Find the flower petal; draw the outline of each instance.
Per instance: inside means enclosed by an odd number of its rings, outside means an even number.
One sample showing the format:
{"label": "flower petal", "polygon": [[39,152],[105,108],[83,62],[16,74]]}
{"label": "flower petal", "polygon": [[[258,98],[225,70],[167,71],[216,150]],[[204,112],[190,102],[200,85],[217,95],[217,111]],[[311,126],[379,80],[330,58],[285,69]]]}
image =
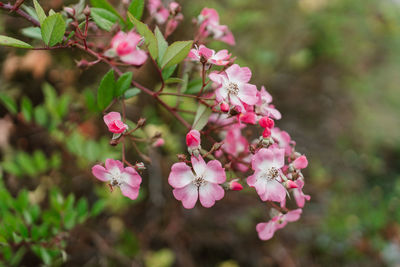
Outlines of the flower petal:
{"label": "flower petal", "polygon": [[109,173],[103,166],[99,165],[96,165],[92,167],[92,174],[98,179],[104,182],[109,181],[111,177],[111,175]]}
{"label": "flower petal", "polygon": [[238,97],[239,97],[241,101],[249,105],[253,105],[257,103],[258,100],[257,95],[257,88],[255,85],[251,84],[244,84],[238,93]]}
{"label": "flower petal", "polygon": [[265,186],[265,193],[259,196],[264,201],[274,201],[279,202],[283,201],[286,197],[286,190],[282,184],[275,180],[271,180],[273,181],[268,181]]}
{"label": "flower petal", "polygon": [[132,187],[125,183],[123,183],[120,187],[122,194],[127,197],[133,200],[134,200],[138,197],[139,191],[139,187]]}
{"label": "flower petal", "polygon": [[272,167],[274,167],[274,155],[273,150],[265,148],[261,148],[252,158],[252,166],[253,170],[267,171]]}
{"label": "flower petal", "polygon": [[129,64],[136,65],[136,66],[144,64],[147,59],[147,53],[141,50],[139,50],[137,49],[131,53],[120,57],[121,61],[122,61]]}
{"label": "flower petal", "polygon": [[192,156],[191,159],[192,165],[196,175],[197,176],[199,177],[204,175],[206,170],[207,166],[204,160],[200,154],[198,157]]}
{"label": "flower petal", "polygon": [[135,169],[131,167],[127,167],[123,170],[125,171],[121,173],[121,177],[125,183],[132,187],[139,187],[142,181],[142,179],[141,177]]}
{"label": "flower petal", "polygon": [[198,197],[198,188],[192,182],[184,187],[180,188],[173,189],[173,193],[176,199],[182,201],[184,208],[188,209],[192,209],[195,205],[197,201]]}
{"label": "flower petal", "polygon": [[252,74],[249,68],[247,67],[245,67],[241,68],[238,64],[234,64],[226,70],[227,75],[230,82],[237,83],[246,83],[250,81]]}
{"label": "flower petal", "polygon": [[171,167],[171,171],[168,179],[168,183],[174,188],[181,188],[186,186],[194,180],[195,178],[193,174],[192,170],[189,166],[182,162],[178,162],[180,163],[176,163]]}
{"label": "flower petal", "polygon": [[207,183],[204,185],[200,186],[199,191],[199,196],[201,204],[205,207],[208,208],[212,207],[215,203],[216,200],[219,200],[223,198],[225,193],[224,189],[220,186],[216,184],[212,183]]}
{"label": "flower petal", "polygon": [[225,169],[223,168],[222,167],[221,163],[217,160],[212,160],[208,162],[206,166],[206,170],[204,174],[204,179],[209,182],[214,183],[220,184],[225,182],[226,178]]}
{"label": "flower petal", "polygon": [[117,112],[110,112],[104,116],[103,119],[106,125],[109,126],[112,122],[116,121],[120,121],[121,119],[121,114]]}
{"label": "flower petal", "polygon": [[122,172],[124,171],[124,167],[122,163],[123,162],[117,161],[119,160],[110,159],[106,159],[105,165],[107,170],[113,175],[118,175]]}

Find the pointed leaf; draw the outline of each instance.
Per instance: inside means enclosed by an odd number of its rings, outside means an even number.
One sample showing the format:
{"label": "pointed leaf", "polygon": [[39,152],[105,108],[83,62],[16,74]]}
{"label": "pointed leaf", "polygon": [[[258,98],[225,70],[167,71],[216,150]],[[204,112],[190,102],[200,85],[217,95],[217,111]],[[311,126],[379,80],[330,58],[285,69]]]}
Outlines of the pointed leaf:
{"label": "pointed leaf", "polygon": [[156,59],[158,54],[158,46],[156,37],[154,35],[147,25],[140,21],[135,18],[132,14],[128,12],[127,14],[129,19],[136,27],[137,32],[143,36],[144,36],[146,45],[147,45],[148,49],[149,52],[153,59]]}
{"label": "pointed leaf", "polygon": [[114,76],[114,71],[110,70],[103,78],[100,83],[100,85],[98,89],[97,99],[98,107],[102,110],[103,110],[110,104],[113,99],[114,95],[115,87],[116,86]]}
{"label": "pointed leaf", "polygon": [[42,25],[44,21],[47,17],[43,9],[37,0],[33,0],[34,5],[37,16],[40,23]]}
{"label": "pointed leaf", "polygon": [[163,68],[171,66],[179,63],[185,59],[190,51],[191,47],[192,47],[193,41],[177,41],[167,48],[163,57],[161,61],[161,67]]}
{"label": "pointed leaf", "polygon": [[131,72],[126,72],[120,76],[116,84],[116,97],[120,97],[121,96],[130,88],[133,76],[133,73]]}
{"label": "pointed leaf", "polygon": [[128,12],[130,12],[136,19],[141,20],[143,14],[144,8],[144,0],[132,0],[132,1],[128,8]]}
{"label": "pointed leaf", "polygon": [[0,35],[0,45],[5,46],[21,48],[25,48],[28,49],[33,48],[32,46],[24,42],[14,38],[2,35]]}
{"label": "pointed leaf", "polygon": [[64,35],[66,27],[66,23],[61,15],[57,13],[50,16],[45,19],[42,24],[41,29],[42,36],[44,41],[46,45],[50,46],[54,46],[58,43],[62,42]]}
{"label": "pointed leaf", "polygon": [[200,105],[197,110],[193,124],[192,129],[194,129],[200,131],[202,130],[207,123],[212,112],[211,109],[210,109],[204,105]]}
{"label": "pointed leaf", "polygon": [[123,20],[123,18],[121,16],[109,2],[105,0],[90,0],[91,5],[96,8],[101,8],[106,10],[112,13],[118,17],[122,22]]}
{"label": "pointed leaf", "polygon": [[141,92],[141,90],[137,88],[131,88],[127,90],[124,94],[124,98],[127,99],[128,99],[137,95]]}
{"label": "pointed leaf", "polygon": [[158,48],[158,62],[160,65],[161,60],[163,57],[167,48],[168,48],[168,44],[163,35],[159,29],[158,26],[156,26],[155,31],[155,36],[157,40]]}
{"label": "pointed leaf", "polygon": [[118,17],[114,15],[114,14],[107,10],[102,8],[91,8],[91,15],[95,23],[102,29],[108,31],[110,31],[115,23],[118,21]]}

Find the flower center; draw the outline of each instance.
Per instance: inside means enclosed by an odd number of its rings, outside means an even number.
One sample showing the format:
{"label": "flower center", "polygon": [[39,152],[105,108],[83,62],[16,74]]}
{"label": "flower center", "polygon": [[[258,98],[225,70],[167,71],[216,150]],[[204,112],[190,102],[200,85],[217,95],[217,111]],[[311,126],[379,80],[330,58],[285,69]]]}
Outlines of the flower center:
{"label": "flower center", "polygon": [[279,174],[279,171],[275,168],[273,167],[271,168],[261,176],[263,178],[267,180],[267,181],[271,181],[277,178]]}
{"label": "flower center", "polygon": [[120,186],[122,183],[120,175],[119,174],[117,175],[113,175],[113,176],[110,183],[113,186]]}
{"label": "flower center", "polygon": [[228,94],[231,94],[237,96],[239,91],[239,88],[237,84],[235,83],[230,82],[227,87]]}
{"label": "flower center", "polygon": [[195,186],[199,187],[203,185],[207,183],[206,182],[205,179],[201,176],[199,177],[195,177],[197,178],[193,181],[194,185],[197,185]]}

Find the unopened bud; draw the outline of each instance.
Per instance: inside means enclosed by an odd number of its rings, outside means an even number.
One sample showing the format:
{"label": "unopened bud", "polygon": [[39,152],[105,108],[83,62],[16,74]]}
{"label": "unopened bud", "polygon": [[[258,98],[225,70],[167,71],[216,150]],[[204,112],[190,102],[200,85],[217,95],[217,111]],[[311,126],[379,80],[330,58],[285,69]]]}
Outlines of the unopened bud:
{"label": "unopened bud", "polygon": [[287,189],[289,189],[298,188],[298,185],[294,182],[291,180],[287,180],[284,184]]}
{"label": "unopened bud", "polygon": [[215,143],[212,148],[212,151],[216,151],[220,149],[222,147],[223,143],[224,142],[217,142],[219,143]]}
{"label": "unopened bud", "polygon": [[137,127],[139,128],[144,126],[146,122],[146,119],[144,118],[140,118],[137,123]]}
{"label": "unopened bud", "polygon": [[90,64],[89,63],[87,60],[83,59],[81,60],[76,62],[78,68],[83,69],[83,70],[88,68]]}
{"label": "unopened bud", "polygon": [[178,160],[182,162],[186,162],[187,160],[186,155],[182,154],[177,154],[177,156]]}
{"label": "unopened bud", "polygon": [[89,17],[91,13],[91,12],[90,8],[87,4],[85,8],[83,11],[84,15],[87,17]]}
{"label": "unopened bud", "polygon": [[240,191],[244,188],[243,187],[241,184],[237,182],[238,180],[239,179],[235,179],[231,181],[230,181],[229,185],[229,189],[233,191]]}
{"label": "unopened bud", "polygon": [[266,138],[270,136],[271,134],[271,130],[269,128],[265,128],[262,135],[263,135],[264,138]]}
{"label": "unopened bud", "polygon": [[70,7],[64,7],[63,9],[67,14],[69,17],[74,17],[75,15],[75,9]]}
{"label": "unopened bud", "polygon": [[111,139],[109,143],[111,146],[115,146],[118,145],[119,141],[118,139]]}
{"label": "unopened bud", "polygon": [[137,163],[136,163],[134,167],[135,167],[136,170],[141,171],[145,170],[146,168],[143,162],[139,162]]}
{"label": "unopened bud", "polygon": [[220,105],[220,107],[221,111],[226,112],[230,111],[229,110],[229,104],[225,102],[222,102]]}

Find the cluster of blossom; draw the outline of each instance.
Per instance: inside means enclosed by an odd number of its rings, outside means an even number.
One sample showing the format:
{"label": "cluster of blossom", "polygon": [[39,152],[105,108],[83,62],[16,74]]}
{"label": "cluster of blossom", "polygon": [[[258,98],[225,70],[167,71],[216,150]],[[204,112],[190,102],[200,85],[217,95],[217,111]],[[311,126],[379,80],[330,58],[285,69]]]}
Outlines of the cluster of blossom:
{"label": "cluster of blossom", "polygon": [[[269,222],[257,224],[256,229],[261,240],[270,239],[276,230],[283,228],[287,223],[298,220],[306,200],[311,198],[303,193],[304,179],[302,171],[308,164],[307,158],[296,151],[295,146],[288,133],[275,126],[275,121],[281,119],[281,114],[272,103],[272,98],[263,85],[259,91],[256,85],[250,83],[252,73],[248,67],[242,67],[235,63],[228,50],[215,51],[205,46],[210,37],[231,45],[235,44],[234,38],[227,26],[219,24],[219,16],[215,9],[204,8],[196,21],[198,28],[195,38],[196,44],[189,54],[187,60],[202,67],[201,76],[203,85],[197,97],[198,102],[213,111],[206,126],[199,129],[191,129],[186,136],[186,142],[190,156],[190,161],[183,155],[179,156],[180,162],[173,164],[168,179],[169,184],[173,187],[173,196],[182,203],[183,207],[189,209],[194,208],[198,199],[203,207],[209,208],[224,197],[226,191],[240,191],[246,187],[254,188],[261,201],[269,203],[277,213]],[[141,167],[135,166],[124,167],[124,162],[107,158],[105,168],[99,164],[93,167],[92,172],[98,179],[109,183],[110,187],[119,186],[124,195],[134,200],[138,195],[141,179],[137,171]],[[148,53],[139,48],[142,42],[142,36],[132,31],[127,33],[118,32],[111,41],[111,47],[105,54],[109,57],[117,57],[125,63],[137,66],[144,64],[148,57]],[[170,35],[182,19],[179,5],[173,1],[166,9],[159,0],[150,0],[148,4],[149,13],[159,25],[167,23],[164,32],[165,37]],[[123,122],[119,113],[111,112],[103,117],[109,131],[119,136],[129,134],[127,125]],[[298,209],[290,210],[286,207],[286,201],[290,196],[294,197]],[[201,147],[201,137],[207,138],[207,144],[211,144],[211,149],[207,151]],[[159,138],[156,145],[162,145],[163,140]]]}

